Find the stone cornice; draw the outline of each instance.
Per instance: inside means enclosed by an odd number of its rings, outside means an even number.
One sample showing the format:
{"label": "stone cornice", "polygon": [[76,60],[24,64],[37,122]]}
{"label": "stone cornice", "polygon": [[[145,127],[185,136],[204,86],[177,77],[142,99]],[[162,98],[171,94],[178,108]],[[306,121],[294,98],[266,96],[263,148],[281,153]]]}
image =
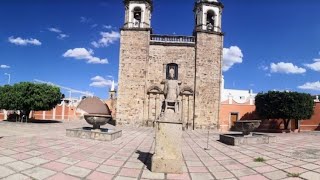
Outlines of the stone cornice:
{"label": "stone cornice", "polygon": [[150,45],[155,45],[170,46],[178,46],[191,47],[195,47],[195,43],[175,43],[169,42],[171,43],[165,42],[152,42],[151,40]]}
{"label": "stone cornice", "polygon": [[226,35],[225,34],[224,32],[208,31],[209,30],[196,30],[195,29],[194,34],[201,33],[214,34],[222,36]]}
{"label": "stone cornice", "polygon": [[203,1],[199,2],[195,2],[195,7],[200,6],[198,5],[202,5],[213,6],[211,5],[217,6],[223,9],[224,7],[224,5],[220,2],[214,2]]}
{"label": "stone cornice", "polygon": [[119,29],[122,31],[151,31],[152,33],[152,28],[137,28],[131,27],[133,28],[124,27]]}

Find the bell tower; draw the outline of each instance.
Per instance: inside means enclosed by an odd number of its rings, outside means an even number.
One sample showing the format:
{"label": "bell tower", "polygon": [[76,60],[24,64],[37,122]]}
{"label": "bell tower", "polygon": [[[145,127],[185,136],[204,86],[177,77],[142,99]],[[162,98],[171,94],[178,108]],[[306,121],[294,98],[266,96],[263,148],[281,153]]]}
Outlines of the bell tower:
{"label": "bell tower", "polygon": [[198,31],[206,31],[217,32],[221,32],[221,19],[223,6],[222,3],[217,0],[196,0],[196,4],[194,10],[196,18],[196,25],[195,30]]}
{"label": "bell tower", "polygon": [[[196,0],[194,9],[195,17],[195,25],[194,34],[196,38],[195,78],[195,82],[194,86],[195,94],[194,118],[195,126],[199,125],[214,128],[219,126],[220,96],[221,87],[222,65],[223,39],[223,34],[221,28],[221,21],[223,4],[217,0]],[[198,128],[205,128],[203,127],[195,127]]]}
{"label": "bell tower", "polygon": [[117,124],[129,124],[142,125],[144,117],[144,112],[147,90],[146,83],[149,55],[151,25],[152,0],[124,0],[125,12],[125,22],[123,28],[121,28],[120,48],[118,92],[117,103],[117,118],[116,120]]}
{"label": "bell tower", "polygon": [[124,0],[125,8],[125,21],[124,28],[150,28],[151,26],[151,20],[152,4],[152,0]]}

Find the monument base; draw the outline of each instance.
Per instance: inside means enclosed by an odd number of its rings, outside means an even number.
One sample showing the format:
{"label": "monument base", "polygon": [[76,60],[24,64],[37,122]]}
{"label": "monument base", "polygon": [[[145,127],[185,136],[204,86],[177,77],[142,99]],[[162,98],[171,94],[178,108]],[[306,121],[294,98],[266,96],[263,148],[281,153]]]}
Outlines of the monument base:
{"label": "monument base", "polygon": [[152,158],[152,163],[151,168],[152,172],[167,173],[182,173],[183,161],[181,148],[182,130],[182,123],[178,122],[162,121],[156,121],[155,124],[156,137],[155,140],[155,153]]}
{"label": "monument base", "polygon": [[70,137],[74,137],[86,139],[90,139],[102,141],[112,141],[122,136],[122,130],[103,129],[96,130],[96,129],[86,127],[84,128],[67,129],[66,131],[66,135]]}

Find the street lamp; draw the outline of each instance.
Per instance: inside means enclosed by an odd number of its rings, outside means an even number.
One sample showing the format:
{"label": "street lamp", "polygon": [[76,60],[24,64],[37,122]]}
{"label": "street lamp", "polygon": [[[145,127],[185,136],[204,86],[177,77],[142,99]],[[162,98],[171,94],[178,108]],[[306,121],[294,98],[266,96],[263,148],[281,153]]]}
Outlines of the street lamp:
{"label": "street lamp", "polygon": [[8,84],[10,84],[11,76],[9,73],[5,73],[3,74],[8,76]]}

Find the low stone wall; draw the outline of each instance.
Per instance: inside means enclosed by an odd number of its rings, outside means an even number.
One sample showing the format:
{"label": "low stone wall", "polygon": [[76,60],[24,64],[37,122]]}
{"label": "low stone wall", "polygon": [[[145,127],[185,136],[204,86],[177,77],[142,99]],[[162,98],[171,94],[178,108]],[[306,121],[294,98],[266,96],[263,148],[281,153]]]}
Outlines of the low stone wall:
{"label": "low stone wall", "polygon": [[266,134],[260,133],[252,133],[252,136],[244,136],[240,134],[221,134],[220,137],[220,141],[226,144],[235,146],[242,145],[262,144],[267,144],[276,142],[276,138],[277,137]]}

